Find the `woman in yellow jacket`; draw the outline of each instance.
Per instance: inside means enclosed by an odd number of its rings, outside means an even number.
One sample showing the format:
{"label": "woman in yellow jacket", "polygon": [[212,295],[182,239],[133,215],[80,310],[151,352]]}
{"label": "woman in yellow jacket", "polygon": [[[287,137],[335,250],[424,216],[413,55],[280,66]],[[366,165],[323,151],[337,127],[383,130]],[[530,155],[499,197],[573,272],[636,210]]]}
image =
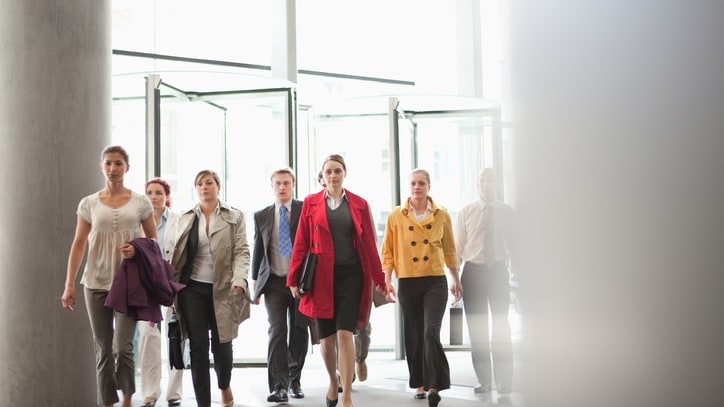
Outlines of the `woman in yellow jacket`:
{"label": "woman in yellow jacket", "polygon": [[[428,195],[430,188],[430,174],[422,169],[414,169],[410,175],[410,196],[402,206],[396,207],[388,217],[382,247],[382,263],[388,292],[394,292],[391,282],[393,269],[398,280],[397,292],[402,310],[406,353],[409,375],[409,386],[416,389],[415,398],[420,399],[428,398],[429,407],[436,407],[440,400],[438,392],[450,388],[450,376],[449,365],[440,340],[440,331],[448,297],[448,283],[445,273],[445,265],[450,271],[451,282],[450,291],[457,301],[463,296],[457,268],[457,260],[451,219],[446,209],[437,206]],[[388,300],[393,301],[389,293]]]}

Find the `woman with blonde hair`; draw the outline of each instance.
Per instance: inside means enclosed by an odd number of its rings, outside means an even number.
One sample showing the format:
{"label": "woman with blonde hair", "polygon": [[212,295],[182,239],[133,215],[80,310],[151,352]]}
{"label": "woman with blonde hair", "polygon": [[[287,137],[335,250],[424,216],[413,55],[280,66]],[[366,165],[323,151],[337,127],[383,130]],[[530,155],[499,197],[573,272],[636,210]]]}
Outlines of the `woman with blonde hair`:
{"label": "woman with blonde hair", "polygon": [[[410,388],[416,389],[415,399],[428,399],[429,407],[436,407],[441,399],[438,392],[450,388],[450,374],[449,365],[440,340],[440,331],[448,297],[448,284],[445,274],[445,265],[449,269],[451,281],[450,291],[457,301],[463,296],[457,269],[458,264],[451,218],[447,210],[437,205],[428,194],[430,189],[430,175],[425,169],[414,169],[410,175],[410,195],[403,205],[395,208],[388,217],[382,245],[382,264],[388,291],[394,293],[391,278],[393,270],[398,280],[397,291],[403,317],[405,348],[408,367]],[[391,294],[387,299],[392,301]]]}

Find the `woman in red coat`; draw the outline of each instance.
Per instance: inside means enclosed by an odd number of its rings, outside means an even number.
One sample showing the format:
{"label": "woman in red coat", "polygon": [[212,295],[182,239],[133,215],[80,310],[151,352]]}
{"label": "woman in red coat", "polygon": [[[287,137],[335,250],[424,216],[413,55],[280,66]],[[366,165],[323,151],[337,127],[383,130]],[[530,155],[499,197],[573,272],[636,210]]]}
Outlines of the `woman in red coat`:
{"label": "woman in red coat", "polygon": [[298,285],[302,265],[308,250],[318,256],[312,289],[301,298],[299,312],[316,319],[322,356],[329,376],[329,386],[326,396],[326,407],[335,407],[338,402],[338,386],[336,372],[338,360],[343,390],[341,397],[342,407],[352,407],[351,386],[354,369],[355,353],[353,333],[369,319],[372,282],[382,294],[387,294],[369,206],[366,200],[346,190],[342,186],[346,173],[344,158],[339,155],[330,155],[323,163],[322,173],[326,187],[318,193],[305,197],[294,243],[287,283],[294,297],[300,297]]}

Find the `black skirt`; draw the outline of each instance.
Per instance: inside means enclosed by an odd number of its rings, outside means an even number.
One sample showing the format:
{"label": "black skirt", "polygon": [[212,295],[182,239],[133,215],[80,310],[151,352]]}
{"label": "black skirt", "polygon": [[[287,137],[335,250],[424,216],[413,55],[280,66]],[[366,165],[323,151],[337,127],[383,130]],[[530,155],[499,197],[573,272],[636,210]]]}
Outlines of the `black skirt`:
{"label": "black skirt", "polygon": [[324,338],[329,336],[335,333],[339,330],[345,330],[353,332],[357,331],[357,320],[363,285],[363,270],[359,264],[341,266],[335,265],[334,274],[334,317],[330,319],[326,319],[318,318],[316,324],[319,337]]}

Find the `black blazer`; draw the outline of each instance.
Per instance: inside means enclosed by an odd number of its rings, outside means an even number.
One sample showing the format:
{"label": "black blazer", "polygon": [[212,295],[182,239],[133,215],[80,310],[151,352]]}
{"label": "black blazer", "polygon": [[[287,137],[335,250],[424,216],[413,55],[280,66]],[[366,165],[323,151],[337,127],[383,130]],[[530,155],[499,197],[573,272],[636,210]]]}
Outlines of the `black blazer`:
{"label": "black blazer", "polygon": [[[256,289],[252,296],[252,302],[256,302],[260,296],[271,272],[270,267],[270,241],[274,224],[275,212],[275,205],[273,204],[265,208],[254,213],[255,234],[251,268],[251,278],[256,281]],[[292,244],[294,241],[302,207],[302,201],[293,199],[291,203],[290,228]]]}

